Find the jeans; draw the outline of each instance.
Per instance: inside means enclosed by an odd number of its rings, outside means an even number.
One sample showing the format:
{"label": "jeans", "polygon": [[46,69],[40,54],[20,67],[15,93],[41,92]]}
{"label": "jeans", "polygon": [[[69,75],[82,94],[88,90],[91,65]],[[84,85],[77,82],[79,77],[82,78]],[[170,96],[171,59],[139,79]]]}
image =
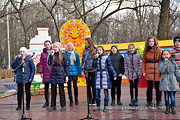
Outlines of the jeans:
{"label": "jeans", "polygon": [[72,94],[71,85],[71,81],[73,81],[74,95],[77,100],[78,96],[78,91],[77,82],[78,76],[69,76],[68,87],[68,91],[69,99],[72,100],[73,99]]}
{"label": "jeans", "polygon": [[[147,101],[152,101],[152,94],[153,96],[152,92],[153,86],[153,81],[147,81],[148,85],[147,92],[146,90],[147,95],[146,93],[147,97]],[[157,102],[161,101],[161,91],[159,89],[159,84],[160,82],[159,81],[155,81],[154,83],[156,92],[156,100]]]}
{"label": "jeans", "polygon": [[115,80],[112,78],[111,77],[112,83],[111,96],[114,101],[115,99],[115,88],[117,88],[117,99],[120,100],[121,96],[121,85],[122,77],[117,77],[117,79]]}
{"label": "jeans", "polygon": [[[30,89],[31,83],[25,83],[25,87],[26,97],[26,105],[29,106],[30,106],[30,102],[31,98]],[[18,83],[17,86],[18,84],[17,88],[18,86],[18,95],[17,93],[18,106],[21,106],[22,101],[22,97],[25,97],[21,95],[23,95],[23,88],[22,83]]]}
{"label": "jeans", "polygon": [[[164,91],[165,103],[166,107],[170,107],[175,108],[175,93],[177,92],[173,91]],[[171,99],[171,106],[169,103],[169,96]]]}
{"label": "jeans", "polygon": [[[96,99],[97,107],[100,107],[101,102],[100,104],[101,100],[101,96],[100,95],[101,89],[96,89]],[[104,102],[104,106],[108,106],[109,98],[109,94],[108,89],[104,89],[104,96],[105,94]]]}

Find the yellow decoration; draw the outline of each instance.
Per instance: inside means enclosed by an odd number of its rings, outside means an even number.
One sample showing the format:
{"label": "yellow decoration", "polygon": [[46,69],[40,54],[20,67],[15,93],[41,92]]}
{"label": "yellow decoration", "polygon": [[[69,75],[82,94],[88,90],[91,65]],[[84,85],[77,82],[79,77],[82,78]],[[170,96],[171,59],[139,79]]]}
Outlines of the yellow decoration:
{"label": "yellow decoration", "polygon": [[[83,51],[85,48],[85,40],[86,38],[90,38],[91,36],[90,30],[88,26],[81,20],[76,19],[72,19],[68,21],[63,24],[60,30],[59,37],[60,40],[62,44],[67,44],[68,42],[72,42],[74,45],[76,49],[76,51],[79,55],[81,61]],[[78,79],[78,85],[84,86],[85,85],[83,77],[82,79]]]}

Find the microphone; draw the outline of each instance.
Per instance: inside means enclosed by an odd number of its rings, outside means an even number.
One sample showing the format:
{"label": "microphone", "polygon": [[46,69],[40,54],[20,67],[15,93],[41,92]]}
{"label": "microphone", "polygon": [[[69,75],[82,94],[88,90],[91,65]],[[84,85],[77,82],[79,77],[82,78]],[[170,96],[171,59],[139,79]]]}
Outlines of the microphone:
{"label": "microphone", "polygon": [[35,54],[35,52],[32,53],[34,54],[30,57],[33,57]]}
{"label": "microphone", "polygon": [[[98,51],[97,54],[100,54]],[[95,58],[98,58],[96,55]]]}

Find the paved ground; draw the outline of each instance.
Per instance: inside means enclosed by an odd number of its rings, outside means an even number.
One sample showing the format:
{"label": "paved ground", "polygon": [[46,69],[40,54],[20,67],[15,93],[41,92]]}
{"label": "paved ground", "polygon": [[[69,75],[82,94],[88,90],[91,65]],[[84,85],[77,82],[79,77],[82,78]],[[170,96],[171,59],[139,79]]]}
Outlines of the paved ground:
{"label": "paved ground", "polygon": [[[103,120],[106,119],[159,119],[180,119],[180,92],[176,92],[176,109],[177,113],[175,114],[166,114],[164,113],[165,109],[165,107],[163,106],[162,109],[157,109],[154,107],[150,109],[149,109],[145,106],[146,102],[146,95],[145,97],[146,88],[139,87],[139,106],[137,107],[129,107],[128,105],[130,101],[129,88],[129,84],[123,84],[122,87],[122,93],[121,100],[123,104],[122,106],[115,105],[114,107],[110,106],[109,105],[110,109],[108,112],[104,112],[100,111],[96,112],[93,111],[94,106],[90,106],[90,110],[92,117]],[[34,120],[62,120],[60,119],[69,120],[75,120],[83,118],[87,116],[87,112],[86,91],[86,87],[79,87],[79,100],[80,104],[75,106],[75,105],[71,107],[69,105],[69,101],[67,93],[66,94],[66,104],[67,104],[65,112],[60,112],[59,96],[57,96],[57,109],[54,111],[50,112],[48,111],[48,107],[46,108],[42,108],[42,106],[44,102],[44,97],[45,96],[41,95],[32,96],[31,103],[31,108],[29,111],[25,110],[25,113],[26,117],[30,117]],[[13,96],[5,97],[0,99],[0,119],[13,120],[21,119],[22,111],[16,111],[17,104],[16,95],[11,95]],[[6,90],[1,84],[6,81],[6,80],[1,80],[0,81],[0,92],[6,91]],[[101,105],[103,109],[103,100],[104,96],[102,90],[101,95],[102,100]],[[163,105],[164,105],[164,100],[163,95],[162,99]],[[8,80],[7,81],[12,82],[12,79],[6,79]]]}

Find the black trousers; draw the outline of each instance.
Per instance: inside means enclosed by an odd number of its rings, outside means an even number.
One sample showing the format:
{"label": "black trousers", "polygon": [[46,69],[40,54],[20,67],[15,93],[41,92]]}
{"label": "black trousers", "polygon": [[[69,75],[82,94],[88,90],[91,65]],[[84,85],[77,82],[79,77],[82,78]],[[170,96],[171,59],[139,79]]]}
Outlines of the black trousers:
{"label": "black trousers", "polygon": [[[89,96],[89,100],[94,100],[95,102],[96,98],[96,93],[94,85],[95,86],[94,80],[95,78],[95,72],[87,72],[88,73],[88,77],[86,78],[87,88],[89,92],[88,91]],[[86,72],[84,73],[86,74]],[[91,91],[91,89],[92,89],[92,90]]]}
{"label": "black trousers", "polygon": [[[152,93],[153,85],[153,81],[147,81],[148,86],[147,89],[146,93],[147,97],[147,101],[152,101],[153,100],[152,96],[153,94]],[[159,81],[155,81],[154,83],[156,92],[156,99],[157,103],[159,101],[161,101],[161,91],[159,90],[159,86],[160,82]]]}
{"label": "black trousers", "polygon": [[[25,97],[21,95],[23,95],[23,88],[22,83],[18,83],[17,85],[18,89],[17,99],[18,103],[18,106],[21,106],[22,102],[22,97]],[[26,105],[29,106],[30,106],[30,102],[31,98],[30,89],[31,83],[25,83],[25,87],[26,97]]]}
{"label": "black trousers", "polygon": [[43,83],[45,84],[45,88],[43,89],[45,89],[44,93],[46,102],[49,103],[49,83]]}
{"label": "black trousers", "polygon": [[112,79],[111,77],[112,83],[111,96],[112,100],[115,100],[115,89],[117,89],[117,99],[120,100],[121,96],[121,85],[122,77],[117,77],[117,78],[115,81],[113,77]]}
{"label": "black trousers", "polygon": [[134,95],[133,88],[135,89],[135,99],[139,98],[138,97],[138,83],[137,79],[133,80],[129,80],[130,86],[130,91],[131,99],[134,99]]}
{"label": "black trousers", "polygon": [[[51,84],[51,107],[55,107],[56,106],[56,102],[57,90],[57,84]],[[64,85],[65,84],[58,84],[59,88],[59,89],[60,103],[61,107],[66,106],[65,96]]]}

